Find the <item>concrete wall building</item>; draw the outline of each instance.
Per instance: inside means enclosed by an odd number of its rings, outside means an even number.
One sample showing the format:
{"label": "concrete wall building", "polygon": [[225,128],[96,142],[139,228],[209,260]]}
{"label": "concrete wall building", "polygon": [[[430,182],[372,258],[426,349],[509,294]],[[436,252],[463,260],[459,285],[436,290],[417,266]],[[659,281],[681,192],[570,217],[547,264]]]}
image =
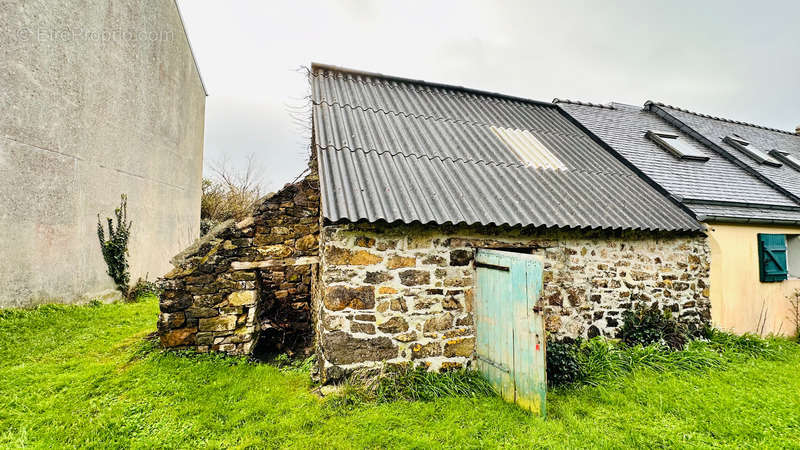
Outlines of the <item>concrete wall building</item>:
{"label": "concrete wall building", "polygon": [[619,155],[642,176],[675,200],[705,225],[711,253],[710,293],[713,325],[740,333],[746,332],[796,334],[789,300],[800,291],[800,150],[800,133],[774,129],[693,112],[650,101],[642,107],[615,103],[601,105],[556,100],[557,104],[613,152]]}
{"label": "concrete wall building", "polygon": [[114,293],[114,284],[107,274],[96,234],[97,215],[111,216],[123,193],[128,195],[128,217],[133,223],[130,247],[131,280],[148,275],[151,281],[169,270],[171,257],[199,236],[199,213],[202,173],[205,91],[176,4],[172,1],[117,1],[113,0],[61,1],[17,1],[0,3],[0,28],[4,31],[0,48],[0,307],[24,306],[44,302],[71,302]]}

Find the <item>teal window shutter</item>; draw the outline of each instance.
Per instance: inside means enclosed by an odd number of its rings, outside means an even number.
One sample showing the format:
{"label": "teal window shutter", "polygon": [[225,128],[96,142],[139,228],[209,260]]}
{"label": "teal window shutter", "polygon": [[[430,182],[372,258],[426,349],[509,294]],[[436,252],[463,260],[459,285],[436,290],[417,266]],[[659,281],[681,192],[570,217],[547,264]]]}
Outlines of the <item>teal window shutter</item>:
{"label": "teal window shutter", "polygon": [[758,234],[758,242],[760,273],[760,278],[761,282],[777,282],[786,280],[788,275],[787,264],[786,237],[782,234]]}

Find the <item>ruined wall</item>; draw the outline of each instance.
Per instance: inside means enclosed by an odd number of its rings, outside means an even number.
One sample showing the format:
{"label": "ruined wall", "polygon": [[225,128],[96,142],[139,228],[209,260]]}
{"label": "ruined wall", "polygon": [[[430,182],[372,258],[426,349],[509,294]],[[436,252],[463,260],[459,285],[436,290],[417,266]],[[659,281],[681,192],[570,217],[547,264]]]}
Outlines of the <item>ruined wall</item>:
{"label": "ruined wall", "polygon": [[311,324],[311,287],[318,260],[319,206],[319,186],[313,159],[312,172],[303,181],[285,186],[282,190],[266,198],[253,216],[238,223],[231,221],[221,224],[173,260],[176,267],[159,281],[162,290],[158,328],[162,346],[172,348],[195,348],[198,352],[220,351],[232,354],[251,354],[256,346],[266,345],[265,351],[298,352],[311,352],[313,343],[313,330]]}
{"label": "ruined wall", "polygon": [[433,370],[469,366],[474,356],[475,330],[472,316],[475,274],[473,260],[476,248],[518,248],[542,256],[544,261],[544,312],[547,331],[561,337],[615,336],[621,321],[621,313],[639,302],[657,303],[688,323],[707,322],[710,317],[708,284],[709,250],[704,236],[657,233],[583,231],[528,231],[473,227],[361,224],[324,226],[321,237],[320,285],[314,305],[319,318],[317,351],[323,382],[338,379],[354,368],[372,366],[382,362],[418,361]]}

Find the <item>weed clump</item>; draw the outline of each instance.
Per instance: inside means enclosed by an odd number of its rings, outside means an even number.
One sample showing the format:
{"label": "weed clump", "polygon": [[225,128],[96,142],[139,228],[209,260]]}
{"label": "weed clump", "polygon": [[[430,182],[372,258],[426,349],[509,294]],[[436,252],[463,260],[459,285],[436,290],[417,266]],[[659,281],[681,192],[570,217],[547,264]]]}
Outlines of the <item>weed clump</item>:
{"label": "weed clump", "polygon": [[424,367],[414,367],[407,365],[385,365],[378,369],[357,370],[342,384],[338,395],[334,397],[333,404],[343,406],[371,402],[383,403],[397,401],[430,401],[445,397],[469,397],[473,398],[494,395],[494,388],[476,371],[463,369],[439,372],[430,372]]}
{"label": "weed clump", "polygon": [[127,300],[133,302],[140,301],[152,297],[158,297],[161,295],[161,291],[156,282],[150,281],[146,278],[144,279],[140,278],[128,292],[127,296]]}
{"label": "weed clump", "polygon": [[700,372],[717,369],[723,369],[731,363],[751,358],[780,359],[784,353],[781,347],[787,341],[777,338],[762,338],[753,334],[737,335],[714,329],[708,329],[705,337],[687,341],[680,351],[659,342],[654,342],[647,345],[637,344],[629,345],[623,341],[614,341],[599,337],[588,340],[553,342],[548,343],[547,362],[547,371],[548,383],[551,387],[574,385],[585,385],[596,386],[610,382],[626,374],[639,370],[646,370],[658,373],[669,372]]}

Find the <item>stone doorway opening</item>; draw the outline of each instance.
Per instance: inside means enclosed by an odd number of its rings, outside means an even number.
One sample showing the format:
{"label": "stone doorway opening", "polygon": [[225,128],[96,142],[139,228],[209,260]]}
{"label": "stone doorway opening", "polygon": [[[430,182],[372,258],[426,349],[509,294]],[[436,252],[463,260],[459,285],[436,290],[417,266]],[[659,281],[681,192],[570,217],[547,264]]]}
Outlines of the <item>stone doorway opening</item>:
{"label": "stone doorway opening", "polygon": [[311,309],[311,281],[315,271],[313,264],[276,266],[255,272],[258,295],[258,303],[256,307],[256,343],[251,356],[257,359],[268,360],[279,354],[287,354],[292,357],[308,357],[314,352],[314,331]]}

